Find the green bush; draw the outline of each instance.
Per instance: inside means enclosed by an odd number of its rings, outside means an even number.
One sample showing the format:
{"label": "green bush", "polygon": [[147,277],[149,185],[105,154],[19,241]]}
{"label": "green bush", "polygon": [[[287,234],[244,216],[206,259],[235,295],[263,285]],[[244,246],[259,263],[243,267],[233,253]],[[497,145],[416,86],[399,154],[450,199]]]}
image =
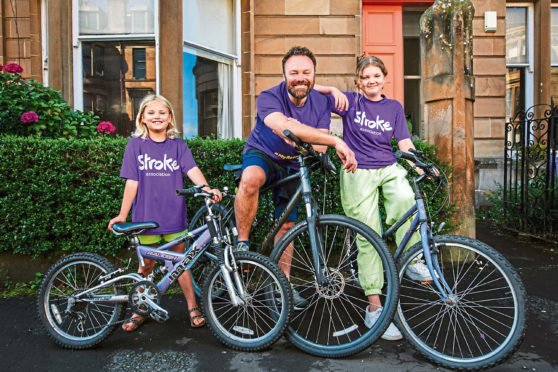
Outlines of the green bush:
{"label": "green bush", "polygon": [[[0,251],[4,251],[35,256],[60,254],[59,250],[67,252],[88,251],[112,255],[126,242],[121,238],[117,238],[107,230],[108,221],[118,214],[122,197],[124,182],[119,176],[123,153],[127,142],[126,138],[101,137],[90,139],[48,139],[33,137],[1,136],[0,142],[0,225],[3,233],[0,237]],[[232,181],[223,176],[222,163],[239,163],[244,142],[240,140],[221,141],[195,139],[188,141],[197,162],[209,181],[217,186],[232,185]],[[201,204],[189,203],[190,217]]]}
{"label": "green bush", "polygon": [[[487,219],[499,228],[514,230],[519,231],[553,241],[556,241],[558,237],[558,214],[555,207],[556,203],[552,196],[558,194],[558,185],[554,185],[554,190],[551,187],[545,188],[545,174],[543,173],[529,182],[528,187],[522,194],[520,184],[515,185],[513,189],[508,188],[506,191],[506,201],[504,201],[504,190],[502,184],[496,184],[495,189],[485,193],[489,206],[478,210],[476,215],[480,218]],[[522,196],[524,199],[522,207]]]}
{"label": "green bush", "polygon": [[[38,135],[42,137],[59,138],[88,138],[95,135],[99,118],[91,112],[86,113],[72,109],[63,99],[59,92],[43,85],[35,80],[26,81],[17,73],[9,73],[5,71],[0,74],[0,134],[10,134],[22,136]],[[31,112],[37,115],[34,119],[28,120],[22,119],[22,115]]]}
{"label": "green bush", "polygon": [[[118,177],[127,138],[100,137],[89,139],[49,139],[34,137],[0,136],[0,226],[3,233],[0,237],[0,251],[35,256],[57,256],[65,252],[87,251],[110,255],[115,254],[125,243],[124,238],[117,238],[107,230],[108,221],[118,213],[122,197],[124,181]],[[244,140],[212,140],[195,138],[187,141],[197,163],[211,185],[221,187],[226,185],[234,189],[234,179],[232,174],[221,169],[225,163],[240,163]],[[343,213],[340,202],[338,177],[328,177],[327,190],[323,192],[323,176],[314,171],[312,182],[319,205],[323,205],[325,194],[325,213]],[[260,222],[251,238],[258,244],[270,228],[269,219],[272,214],[271,192],[261,198],[257,218]],[[201,204],[200,200],[188,200],[188,207],[190,219]],[[434,147],[421,142],[415,142],[416,146],[430,154],[434,154]],[[440,200],[435,200],[430,204],[435,211]],[[331,148],[332,157],[341,168],[339,161]]]}

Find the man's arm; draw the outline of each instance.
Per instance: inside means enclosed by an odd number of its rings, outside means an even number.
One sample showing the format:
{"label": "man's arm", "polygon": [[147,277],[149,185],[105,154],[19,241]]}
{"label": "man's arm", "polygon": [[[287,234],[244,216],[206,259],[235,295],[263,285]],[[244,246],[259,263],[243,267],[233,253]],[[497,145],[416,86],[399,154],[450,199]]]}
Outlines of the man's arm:
{"label": "man's arm", "polygon": [[330,146],[335,148],[338,155],[344,164],[343,169],[353,172],[356,170],[357,164],[354,153],[346,144],[345,142],[338,137],[329,134],[324,131],[305,125],[295,120],[288,118],[280,112],[275,112],[266,116],[263,121],[271,129],[278,135],[285,139],[283,132],[286,128],[303,141],[309,143],[313,144]]}

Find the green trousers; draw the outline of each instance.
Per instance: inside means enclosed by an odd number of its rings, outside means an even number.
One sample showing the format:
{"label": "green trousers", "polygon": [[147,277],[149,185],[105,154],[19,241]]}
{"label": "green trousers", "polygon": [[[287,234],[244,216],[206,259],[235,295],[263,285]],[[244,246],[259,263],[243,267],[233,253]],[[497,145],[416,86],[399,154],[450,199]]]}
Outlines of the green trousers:
{"label": "green trousers", "polygon": [[[414,194],[406,178],[407,171],[397,163],[380,169],[358,169],[353,173],[342,172],[340,181],[341,189],[341,199],[345,214],[366,224],[381,236],[382,230],[378,206],[380,186],[385,200],[386,223],[391,226],[415,203]],[[367,296],[381,293],[384,281],[383,268],[380,258],[370,244],[359,236],[356,241],[359,250],[357,259],[359,274],[359,281]],[[410,227],[411,221],[410,219],[395,232],[396,243],[399,245],[404,235]],[[405,249],[420,241],[420,234],[414,233]]]}

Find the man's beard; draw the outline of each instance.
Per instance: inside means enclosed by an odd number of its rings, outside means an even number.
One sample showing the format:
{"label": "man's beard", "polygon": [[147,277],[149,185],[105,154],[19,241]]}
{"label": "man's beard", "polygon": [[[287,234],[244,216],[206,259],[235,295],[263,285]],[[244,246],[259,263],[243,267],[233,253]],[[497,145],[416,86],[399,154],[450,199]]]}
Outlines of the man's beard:
{"label": "man's beard", "polygon": [[[314,81],[310,82],[306,81],[296,81],[289,85],[288,90],[288,91],[295,99],[299,100],[303,99],[309,94],[312,89],[314,85]],[[306,90],[302,92],[298,91],[298,93],[293,87],[299,85],[304,85],[308,88]]]}

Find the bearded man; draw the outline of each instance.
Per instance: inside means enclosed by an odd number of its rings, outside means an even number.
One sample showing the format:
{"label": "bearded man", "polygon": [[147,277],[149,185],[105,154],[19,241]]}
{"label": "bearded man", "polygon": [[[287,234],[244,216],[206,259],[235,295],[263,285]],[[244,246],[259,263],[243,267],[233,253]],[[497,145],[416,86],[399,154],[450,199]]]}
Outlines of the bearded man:
{"label": "bearded man", "polygon": [[[328,98],[314,90],[316,59],[309,49],[297,46],[290,49],[282,59],[284,81],[278,85],[260,93],[257,100],[257,122],[250,134],[243,151],[242,174],[238,192],[235,199],[235,213],[238,235],[237,249],[245,250],[249,249],[249,235],[251,226],[257,211],[259,192],[261,187],[271,184],[288,175],[298,171],[297,152],[283,133],[285,129],[289,130],[304,142],[312,143],[317,151],[324,152],[329,145],[335,148],[344,165],[343,169],[354,172],[357,165],[354,154],[340,138],[329,134],[330,116]],[[273,195],[276,219],[281,215],[296,190],[296,185],[291,184],[274,188]],[[275,237],[276,242],[296,221],[297,209],[294,210]],[[295,290],[293,293],[296,307],[305,306],[306,302]],[[288,277],[291,265],[283,265],[282,269]],[[290,254],[287,249],[283,255]]]}

